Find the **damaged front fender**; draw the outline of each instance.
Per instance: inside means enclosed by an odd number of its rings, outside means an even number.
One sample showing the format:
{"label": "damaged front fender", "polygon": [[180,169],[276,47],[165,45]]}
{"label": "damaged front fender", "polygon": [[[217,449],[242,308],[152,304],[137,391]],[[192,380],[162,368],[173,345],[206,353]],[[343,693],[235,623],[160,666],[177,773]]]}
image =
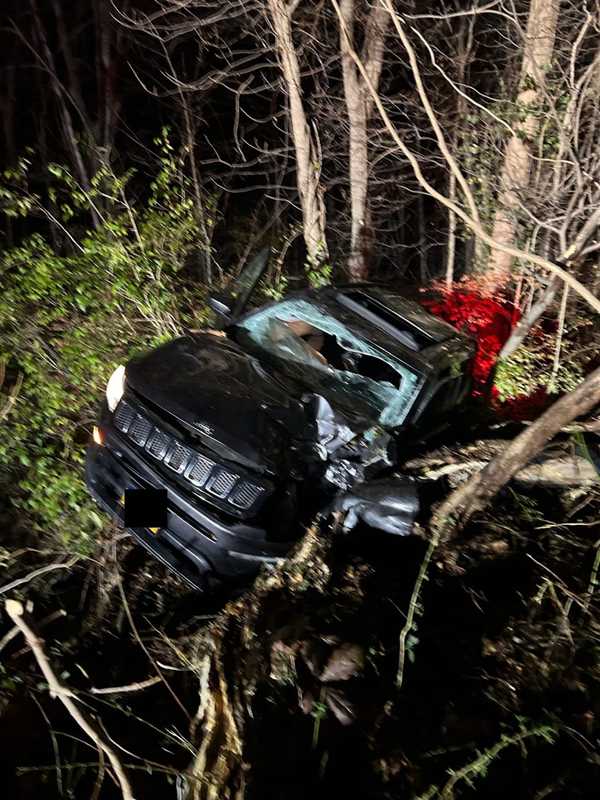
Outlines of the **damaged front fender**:
{"label": "damaged front fender", "polygon": [[360,522],[384,532],[402,536],[411,535],[414,523],[419,510],[419,499],[415,484],[401,477],[384,479],[356,485],[349,491],[338,496],[332,504],[332,511],[342,512],[343,518],[342,528],[347,532],[353,529]]}
{"label": "damaged front fender", "polygon": [[304,398],[305,409],[311,422],[307,429],[313,433],[309,440],[305,440],[303,452],[306,459],[323,462],[322,478],[328,490],[337,489],[336,495],[328,507],[330,511],[341,512],[343,519],[342,527],[346,531],[352,530],[360,521],[372,528],[397,535],[408,535],[412,532],[415,519],[419,511],[419,500],[415,484],[402,476],[381,478],[374,477],[393,466],[396,459],[395,444],[391,434],[380,426],[369,426],[362,430],[353,430],[343,416],[336,412],[325,398],[319,395],[311,395]]}

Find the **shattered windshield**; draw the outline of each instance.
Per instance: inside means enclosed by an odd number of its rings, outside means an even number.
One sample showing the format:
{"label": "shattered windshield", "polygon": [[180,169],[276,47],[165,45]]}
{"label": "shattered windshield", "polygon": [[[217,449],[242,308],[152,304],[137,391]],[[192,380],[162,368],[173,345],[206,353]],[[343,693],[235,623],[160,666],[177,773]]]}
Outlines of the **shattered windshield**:
{"label": "shattered windshield", "polygon": [[400,362],[354,334],[342,323],[321,308],[305,300],[287,300],[260,311],[238,324],[249,336],[250,340],[262,350],[288,363],[303,365],[330,390],[361,400],[373,410],[382,425],[393,427],[402,423],[414,399],[419,377]]}

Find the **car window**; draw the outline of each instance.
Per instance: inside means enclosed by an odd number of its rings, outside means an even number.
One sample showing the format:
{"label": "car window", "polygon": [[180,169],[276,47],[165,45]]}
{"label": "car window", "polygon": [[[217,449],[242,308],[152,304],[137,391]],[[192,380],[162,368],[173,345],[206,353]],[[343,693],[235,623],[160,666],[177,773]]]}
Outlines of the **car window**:
{"label": "car window", "polygon": [[285,361],[303,364],[317,373],[322,385],[364,401],[375,411],[381,424],[394,427],[402,423],[416,396],[418,376],[403,364],[351,332],[344,324],[317,305],[304,300],[289,300],[273,305],[250,316],[239,325],[261,349]]}

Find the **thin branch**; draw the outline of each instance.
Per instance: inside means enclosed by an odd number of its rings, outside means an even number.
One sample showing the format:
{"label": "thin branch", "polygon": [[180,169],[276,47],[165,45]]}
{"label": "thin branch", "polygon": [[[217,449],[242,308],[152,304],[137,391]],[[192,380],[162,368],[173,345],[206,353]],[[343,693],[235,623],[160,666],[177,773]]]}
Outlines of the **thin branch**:
{"label": "thin branch", "polygon": [[400,633],[399,640],[399,652],[398,665],[396,677],[396,686],[398,690],[402,689],[404,678],[406,655],[406,646],[407,638],[413,629],[415,616],[419,603],[422,586],[426,578],[427,572],[432,556],[440,541],[441,529],[439,528],[434,531],[433,535],[429,541],[427,550],[421,563],[417,577],[411,595],[408,612],[405,623]]}
{"label": "thin branch", "polygon": [[144,643],[140,635],[132,615],[124,590],[120,573],[118,572],[118,581],[117,585],[128,621],[135,639],[145,654],[156,671],[160,680],[164,685],[188,720],[190,720],[190,716],[187,710],[162,673],[155,660]]}
{"label": "thin branch", "polygon": [[569,287],[564,285],[559,314],[558,329],[553,364],[550,379],[548,383],[548,391],[552,393],[555,389],[555,384],[560,365],[560,358],[565,327],[566,311],[569,291]]}
{"label": "thin branch", "polygon": [[[489,12],[501,3],[501,0],[492,0],[494,1],[480,7],[474,6],[470,9],[444,14],[419,14],[415,15],[405,14],[404,16],[408,19],[416,20],[421,19],[446,20],[453,18],[476,15]],[[502,12],[492,12],[495,13],[501,13],[502,17],[506,15]]]}
{"label": "thin branch", "polygon": [[422,78],[415,51],[406,34],[403,24],[394,9],[390,0],[381,0],[383,5],[391,16],[392,22],[408,55],[411,68],[421,102],[430,122],[438,143],[440,150],[463,192],[472,217],[476,223],[480,223],[478,210],[473,195],[465,177],[459,167],[447,144],[440,124],[434,111],[425,88]]}
{"label": "thin branch", "polygon": [[142,681],[120,686],[99,688],[93,687],[89,690],[92,694],[99,695],[117,694],[140,691],[163,682],[160,676],[154,676]]}
{"label": "thin branch", "polygon": [[[482,225],[466,213],[464,209],[451,201],[431,185],[424,176],[419,163],[413,152],[408,148],[389,116],[378,94],[370,81],[363,64],[355,49],[349,48],[349,54],[356,64],[364,79],[365,84],[373,99],[374,103],[387,130],[400,151],[408,161],[420,186],[433,198],[449,209],[453,210],[469,229],[486,244],[492,248],[506,253],[514,257],[536,265],[558,276],[589,304],[595,311],[600,313],[600,300],[578,280],[557,264],[545,258],[510,245],[506,245],[496,241],[483,229]],[[340,14],[338,0],[331,0],[339,16]]]}
{"label": "thin branch", "polygon": [[0,594],[3,594],[40,576],[54,570],[61,569],[69,569],[79,560],[79,556],[75,556],[65,563],[54,563],[37,569],[25,576],[0,587]]}
{"label": "thin branch", "polygon": [[108,757],[120,786],[123,800],[134,800],[132,789],[119,757],[110,745],[104,742],[94,725],[75,704],[71,697],[71,692],[59,682],[44,651],[42,640],[38,638],[24,618],[25,612],[23,605],[17,600],[10,599],[5,602],[5,609],[8,615],[21,631],[35,658],[48,684],[51,696],[56,697],[61,701],[73,719],[97,747]]}

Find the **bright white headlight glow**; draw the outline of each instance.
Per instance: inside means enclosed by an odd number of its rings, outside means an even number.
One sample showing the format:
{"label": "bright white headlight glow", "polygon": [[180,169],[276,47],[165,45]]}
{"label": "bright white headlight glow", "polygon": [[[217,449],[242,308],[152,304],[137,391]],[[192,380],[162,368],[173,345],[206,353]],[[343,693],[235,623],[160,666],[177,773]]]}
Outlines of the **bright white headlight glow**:
{"label": "bright white headlight glow", "polygon": [[120,400],[124,392],[125,378],[125,368],[123,365],[119,365],[113,372],[110,377],[106,387],[106,397],[108,406],[110,411],[114,411]]}

